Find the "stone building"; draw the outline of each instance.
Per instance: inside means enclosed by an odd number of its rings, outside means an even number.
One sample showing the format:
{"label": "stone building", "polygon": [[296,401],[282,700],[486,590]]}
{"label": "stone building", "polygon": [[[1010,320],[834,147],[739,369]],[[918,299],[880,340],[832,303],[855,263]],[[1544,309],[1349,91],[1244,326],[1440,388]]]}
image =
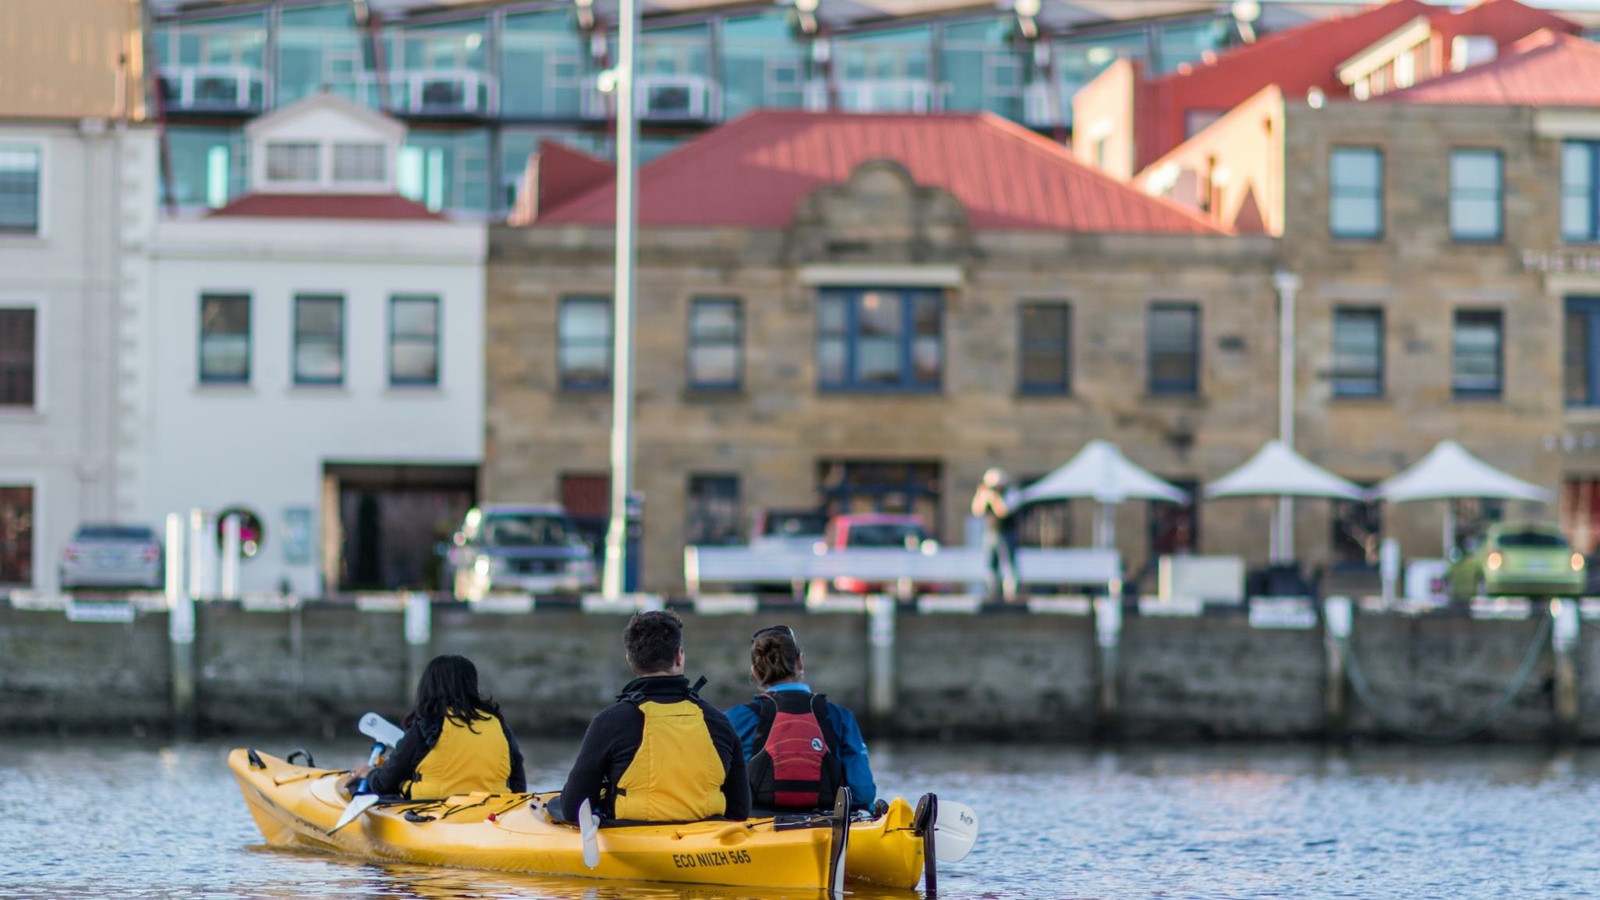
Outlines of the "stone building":
{"label": "stone building", "polygon": [[[1276,244],[1270,237],[1233,237],[1197,216],[1091,171],[1057,145],[991,115],[896,116],[762,112],[733,122],[642,169],[636,340],[636,484],[645,497],[642,588],[681,587],[683,544],[739,540],[752,511],[771,506],[920,512],[941,540],[964,544],[967,502],[984,469],[997,464],[1024,478],[1049,472],[1094,437],[1114,440],[1133,460],[1189,488],[1232,469],[1276,432]],[[579,516],[604,516],[608,465],[614,195],[608,167],[548,145],[530,166],[529,205],[511,226],[492,228],[487,279],[487,434],[481,487],[484,501],[563,501]],[[1123,504],[1118,544],[1133,572],[1176,549],[1264,556],[1268,508],[1246,502],[1208,504],[1197,523],[1192,509]],[[1091,508],[1036,512],[1034,540],[1086,543]]]}
{"label": "stone building", "polygon": [[[1348,478],[1372,483],[1417,460],[1440,440],[1453,438],[1490,463],[1560,492],[1559,504],[1516,508],[1468,502],[1457,521],[1463,534],[1483,517],[1522,515],[1561,520],[1576,545],[1588,553],[1596,544],[1600,483],[1593,410],[1600,401],[1591,297],[1600,296],[1597,214],[1600,111],[1600,47],[1557,30],[1542,29],[1512,41],[1482,12],[1496,6],[1518,23],[1527,18],[1519,4],[1500,0],[1477,7],[1476,27],[1498,36],[1447,67],[1419,62],[1442,42],[1422,26],[1367,49],[1341,64],[1342,77],[1366,79],[1365,101],[1293,94],[1271,83],[1136,176],[1135,185],[1193,208],[1224,228],[1280,235],[1283,267],[1303,280],[1295,324],[1297,450]],[[1298,544],[1310,552],[1325,547],[1335,560],[1370,560],[1374,534],[1397,536],[1408,555],[1432,555],[1439,547],[1443,502],[1383,508],[1353,504],[1339,508],[1331,526],[1317,516],[1299,517]],[[1405,87],[1393,87],[1396,59],[1411,58]],[[1380,90],[1371,80],[1384,73],[1392,80]]]}

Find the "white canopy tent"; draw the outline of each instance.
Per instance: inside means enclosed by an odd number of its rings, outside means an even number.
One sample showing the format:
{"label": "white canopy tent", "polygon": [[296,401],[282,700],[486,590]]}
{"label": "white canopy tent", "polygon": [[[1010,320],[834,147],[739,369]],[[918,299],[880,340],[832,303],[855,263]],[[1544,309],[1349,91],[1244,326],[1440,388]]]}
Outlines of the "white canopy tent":
{"label": "white canopy tent", "polygon": [[1093,498],[1099,505],[1093,544],[1097,549],[1114,547],[1114,518],[1116,506],[1127,499],[1165,500],[1180,503],[1188,501],[1188,494],[1128,460],[1116,445],[1102,438],[1090,441],[1068,462],[1022,491],[1019,498],[1021,504],[1038,501],[1075,498]]}
{"label": "white canopy tent", "polygon": [[[1267,442],[1249,461],[1206,487],[1202,493],[1209,498],[1268,496],[1277,497],[1310,497],[1355,500],[1365,499],[1365,492],[1361,487],[1310,462],[1277,439]],[[1293,558],[1293,523],[1285,520],[1276,506],[1274,507],[1270,558],[1273,563],[1283,562]]]}
{"label": "white canopy tent", "polygon": [[[1505,473],[1478,459],[1453,440],[1443,440],[1416,463],[1381,483],[1373,492],[1374,498],[1392,502],[1405,502],[1427,500],[1451,500],[1465,498],[1490,499],[1513,499],[1547,502],[1554,496],[1548,490]],[[1454,507],[1447,502],[1444,516],[1443,537],[1444,552],[1448,556],[1454,548]]]}

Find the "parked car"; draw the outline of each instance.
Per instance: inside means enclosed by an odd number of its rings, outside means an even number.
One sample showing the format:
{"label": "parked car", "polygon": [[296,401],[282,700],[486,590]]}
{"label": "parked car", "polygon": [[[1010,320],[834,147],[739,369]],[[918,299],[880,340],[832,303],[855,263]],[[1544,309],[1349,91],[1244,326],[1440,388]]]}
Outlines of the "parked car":
{"label": "parked car", "polygon": [[1571,596],[1583,593],[1587,582],[1586,563],[1582,554],[1576,553],[1555,525],[1531,522],[1514,522],[1492,525],[1477,548],[1451,564],[1446,576],[1452,598],[1461,600],[1476,596],[1522,595],[1527,596]]}
{"label": "parked car", "polygon": [[828,518],[826,512],[818,509],[778,508],[765,508],[757,512],[752,523],[750,547],[783,546],[806,549],[811,547],[825,535]]}
{"label": "parked car", "polygon": [[[818,542],[817,550],[824,553],[856,548],[900,548],[913,553],[937,552],[937,543],[930,540],[922,518],[913,514],[863,513],[838,515],[828,523],[822,541]],[[840,593],[862,594],[892,592],[902,586],[870,582],[847,576],[834,578],[831,585],[816,580],[809,585],[808,596],[818,596],[829,588]],[[911,586],[913,591],[928,593],[950,591],[950,585],[928,583]]]}
{"label": "parked car", "polygon": [[479,600],[494,591],[524,591],[534,593],[587,590],[595,587],[597,574],[592,548],[583,540],[568,514],[560,505],[488,504],[470,510],[452,539],[448,557],[454,572],[454,595],[461,600]]}
{"label": "parked car", "polygon": [[162,545],[151,527],[137,525],[86,524],[79,527],[63,550],[59,568],[59,581],[62,588],[122,588],[161,589],[164,585],[164,562]]}

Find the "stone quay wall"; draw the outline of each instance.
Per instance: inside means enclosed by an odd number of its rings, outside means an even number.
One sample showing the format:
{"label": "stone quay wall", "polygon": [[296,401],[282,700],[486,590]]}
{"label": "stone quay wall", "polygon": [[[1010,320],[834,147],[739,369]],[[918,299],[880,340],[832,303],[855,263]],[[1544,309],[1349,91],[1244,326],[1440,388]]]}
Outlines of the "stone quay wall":
{"label": "stone quay wall", "polygon": [[[1511,742],[1600,739],[1600,633],[1572,618],[1564,642],[1542,602],[1524,619],[1477,620],[1463,615],[1356,614],[1344,640],[1324,620],[1264,628],[1244,615],[1146,616],[1091,607],[1064,614],[1005,610],[963,614],[920,613],[885,602],[870,612],[818,612],[792,607],[709,613],[685,605],[687,673],[710,678],[702,695],[725,708],[751,696],[747,651],[752,632],[775,622],[790,622],[800,635],[812,684],[858,713],[869,736],[1023,741],[1446,738],[1487,719],[1475,738]],[[354,734],[355,721],[366,710],[401,717],[422,664],[437,653],[461,653],[476,661],[483,682],[519,734],[576,737],[628,678],[619,638],[627,616],[572,607],[499,614],[420,599],[379,605],[308,601],[266,611],[223,602],[197,603],[192,643],[177,642],[167,610],[118,604],[75,604],[61,610],[0,605],[0,732],[15,734],[106,732],[297,733]]]}

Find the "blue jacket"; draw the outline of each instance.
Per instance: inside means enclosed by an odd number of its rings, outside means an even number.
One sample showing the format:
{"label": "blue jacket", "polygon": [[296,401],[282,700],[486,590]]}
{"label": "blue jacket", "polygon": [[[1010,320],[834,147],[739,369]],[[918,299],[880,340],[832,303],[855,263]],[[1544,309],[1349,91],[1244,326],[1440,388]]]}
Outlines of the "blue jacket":
{"label": "blue jacket", "polygon": [[[868,758],[868,751],[856,719],[849,710],[830,701],[827,705],[829,721],[841,745],[835,749],[844,773],[845,783],[851,790],[853,806],[861,809],[871,808],[876,798],[876,788]],[[741,741],[746,760],[754,754],[759,722],[758,704],[755,700],[726,710],[726,714]],[[807,684],[795,682],[772,686],[768,691],[812,691]]]}

